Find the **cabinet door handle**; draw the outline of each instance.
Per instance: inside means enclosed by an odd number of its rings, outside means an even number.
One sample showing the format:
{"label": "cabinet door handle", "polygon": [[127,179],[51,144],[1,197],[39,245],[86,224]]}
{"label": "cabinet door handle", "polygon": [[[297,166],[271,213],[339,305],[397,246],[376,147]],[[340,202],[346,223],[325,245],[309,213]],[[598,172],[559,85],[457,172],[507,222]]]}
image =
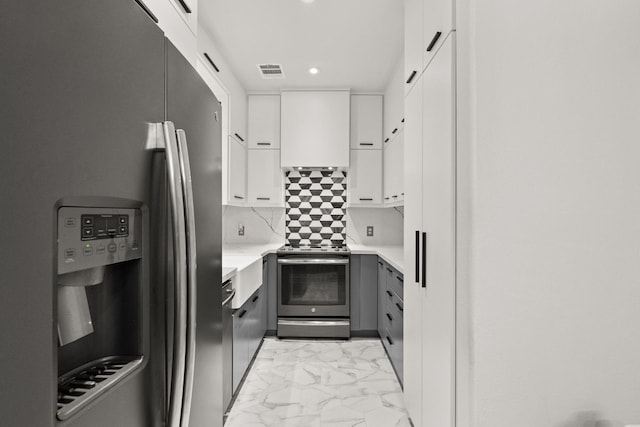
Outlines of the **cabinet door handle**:
{"label": "cabinet door handle", "polygon": [[388,200],[391,198],[389,197],[385,197],[384,200]]}
{"label": "cabinet door handle", "polygon": [[256,302],[259,298],[259,296],[257,295],[252,299],[252,303]]}
{"label": "cabinet door handle", "polygon": [[417,229],[415,232],[415,282],[418,283],[420,282],[420,233]]}
{"label": "cabinet door handle", "polygon": [[389,138],[386,138],[384,141],[386,144],[389,140]]}
{"label": "cabinet door handle", "polygon": [[422,236],[422,287],[426,289],[427,275],[427,265],[426,267],[427,259],[427,233],[423,231]]}
{"label": "cabinet door handle", "polygon": [[393,345],[394,344],[391,338],[387,335],[386,338],[390,345]]}
{"label": "cabinet door handle", "polygon": [[436,32],[432,40],[428,46],[426,50],[428,52],[432,51],[432,50],[440,37],[442,33],[438,31],[439,32]]}
{"label": "cabinet door handle", "polygon": [[393,320],[392,316],[388,313],[386,313],[386,315],[389,320],[389,321],[393,321]]}
{"label": "cabinet door handle", "polygon": [[359,198],[360,201],[371,201],[374,199],[372,198]]}
{"label": "cabinet door handle", "polygon": [[269,201],[271,199],[268,197],[257,197],[257,200],[265,201]]}
{"label": "cabinet door handle", "polygon": [[390,273],[394,272],[393,271],[393,270],[387,267],[386,266],[386,270]]}
{"label": "cabinet door handle", "polygon": [[239,199],[243,200],[244,198],[244,197],[236,195],[234,195],[234,196],[235,199]]}
{"label": "cabinet door handle", "polygon": [[390,297],[392,297],[392,293],[388,290],[386,290],[387,295]]}
{"label": "cabinet door handle", "polygon": [[384,264],[380,261],[378,261],[378,264],[381,266]]}
{"label": "cabinet door handle", "polygon": [[138,5],[142,8],[156,24],[160,22],[159,21],[158,19],[144,3],[140,0],[135,0]]}
{"label": "cabinet door handle", "polygon": [[272,144],[269,142],[258,142],[257,145],[260,146],[269,146]]}
{"label": "cabinet door handle", "polygon": [[398,198],[398,195],[393,195],[392,198]]}
{"label": "cabinet door handle", "polygon": [[398,128],[394,128],[392,132],[392,134],[395,134],[398,130]]}
{"label": "cabinet door handle", "polygon": [[401,123],[404,123],[405,121],[404,117],[403,119],[402,117]]}
{"label": "cabinet door handle", "polygon": [[239,315],[238,317],[241,318],[247,313],[247,310],[243,310]]}
{"label": "cabinet door handle", "polygon": [[400,311],[403,312],[403,308],[402,305],[401,307],[399,303],[395,303],[395,304]]}
{"label": "cabinet door handle", "polygon": [[204,55],[205,57],[214,69],[216,72],[220,72],[219,68],[216,65],[207,53],[205,51]]}
{"label": "cabinet door handle", "polygon": [[397,280],[402,283],[403,283],[403,278],[402,278],[398,276],[396,276]]}
{"label": "cabinet door handle", "polygon": [[185,12],[185,13],[190,14],[192,13],[192,11],[190,7],[188,5],[184,0],[178,0],[180,4]]}
{"label": "cabinet door handle", "polygon": [[406,82],[408,84],[410,84],[414,78],[417,73],[417,71],[415,70],[413,70]]}
{"label": "cabinet door handle", "polygon": [[234,133],[234,134],[240,141],[244,142],[244,140],[238,133]]}
{"label": "cabinet door handle", "polygon": [[364,146],[372,146],[375,144],[371,143],[359,143],[359,145]]}

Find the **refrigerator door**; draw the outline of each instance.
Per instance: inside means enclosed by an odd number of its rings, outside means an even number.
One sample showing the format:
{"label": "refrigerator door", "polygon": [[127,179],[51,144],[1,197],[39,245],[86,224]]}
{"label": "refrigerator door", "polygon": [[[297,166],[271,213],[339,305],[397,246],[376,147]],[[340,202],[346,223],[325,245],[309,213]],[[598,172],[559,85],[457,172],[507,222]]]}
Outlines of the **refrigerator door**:
{"label": "refrigerator door", "polygon": [[[191,65],[167,39],[166,44],[167,68],[167,119],[175,123],[175,128],[184,131],[182,139],[188,149],[192,188],[194,229],[190,232],[196,237],[195,242],[195,291],[189,299],[195,304],[195,311],[192,306],[188,311],[197,325],[190,345],[196,349],[192,359],[191,372],[187,363],[185,394],[187,402],[191,396],[191,405],[186,407],[185,417],[189,420],[189,427],[222,427],[223,410],[222,391],[222,314],[220,284],[222,275],[221,260],[222,247],[221,212],[221,119],[220,104]],[[193,380],[192,388],[188,385],[190,376]],[[187,426],[183,417],[183,426]]]}
{"label": "refrigerator door", "polygon": [[[57,357],[55,260],[56,204],[60,199],[89,196],[112,197],[135,200],[149,207],[151,153],[145,150],[148,124],[164,120],[164,39],[160,30],[135,2],[130,0],[45,2],[28,0],[4,3],[0,20],[0,49],[3,57],[0,84],[0,125],[2,132],[0,215],[3,242],[0,246],[0,268],[3,284],[0,288],[0,335],[3,341],[0,356],[0,402],[1,424],[8,426],[50,426],[79,427],[146,426],[155,425],[149,415],[163,403],[151,398],[145,380],[146,369],[137,372],[66,422],[56,422]],[[145,284],[141,297],[148,298],[150,265],[145,262],[142,267]],[[140,313],[148,330],[148,313]]]}

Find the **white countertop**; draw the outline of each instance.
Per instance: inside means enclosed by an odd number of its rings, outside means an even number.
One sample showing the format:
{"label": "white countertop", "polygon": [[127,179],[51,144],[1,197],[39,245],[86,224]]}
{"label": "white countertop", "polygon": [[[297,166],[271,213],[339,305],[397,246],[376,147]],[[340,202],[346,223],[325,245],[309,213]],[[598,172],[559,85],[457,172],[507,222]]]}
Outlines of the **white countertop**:
{"label": "white countertop", "polygon": [[236,274],[237,270],[237,268],[233,267],[223,267],[222,270],[222,283],[226,282],[228,280]]}
{"label": "white countertop", "polygon": [[363,255],[367,254],[380,256],[384,260],[401,273],[404,273],[404,252],[402,246],[379,246],[357,245],[349,244],[348,246],[352,254],[357,255]]}

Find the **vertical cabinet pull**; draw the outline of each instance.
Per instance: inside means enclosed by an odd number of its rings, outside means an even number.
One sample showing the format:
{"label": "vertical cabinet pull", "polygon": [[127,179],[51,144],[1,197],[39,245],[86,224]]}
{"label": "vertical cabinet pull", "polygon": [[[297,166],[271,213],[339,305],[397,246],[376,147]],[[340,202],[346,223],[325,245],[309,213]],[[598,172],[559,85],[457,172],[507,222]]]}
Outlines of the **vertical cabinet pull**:
{"label": "vertical cabinet pull", "polygon": [[420,282],[420,233],[417,229],[415,232],[415,282],[418,283]]}
{"label": "vertical cabinet pull", "polygon": [[393,345],[394,344],[391,338],[387,335],[386,338],[390,345]]}
{"label": "vertical cabinet pull", "polygon": [[427,268],[426,264],[427,260],[427,233],[423,231],[422,236],[422,287],[426,289],[427,275]]}
{"label": "vertical cabinet pull", "polygon": [[432,40],[428,46],[426,50],[428,52],[432,51],[432,50],[440,37],[442,33],[440,32],[436,32]]}
{"label": "vertical cabinet pull", "polygon": [[406,82],[408,84],[410,84],[414,78],[416,76],[417,72],[415,69],[410,75]]}

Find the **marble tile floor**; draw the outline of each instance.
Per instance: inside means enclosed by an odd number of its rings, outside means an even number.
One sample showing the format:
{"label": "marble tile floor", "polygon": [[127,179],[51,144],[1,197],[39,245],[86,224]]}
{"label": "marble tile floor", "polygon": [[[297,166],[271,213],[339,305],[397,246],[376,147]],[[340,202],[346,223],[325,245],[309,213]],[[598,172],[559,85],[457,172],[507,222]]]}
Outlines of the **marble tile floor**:
{"label": "marble tile floor", "polygon": [[229,413],[225,427],[291,426],[328,427],[411,427],[404,405],[401,388],[381,343],[378,339],[353,339],[349,341],[297,340],[281,340],[274,338],[266,338]]}

